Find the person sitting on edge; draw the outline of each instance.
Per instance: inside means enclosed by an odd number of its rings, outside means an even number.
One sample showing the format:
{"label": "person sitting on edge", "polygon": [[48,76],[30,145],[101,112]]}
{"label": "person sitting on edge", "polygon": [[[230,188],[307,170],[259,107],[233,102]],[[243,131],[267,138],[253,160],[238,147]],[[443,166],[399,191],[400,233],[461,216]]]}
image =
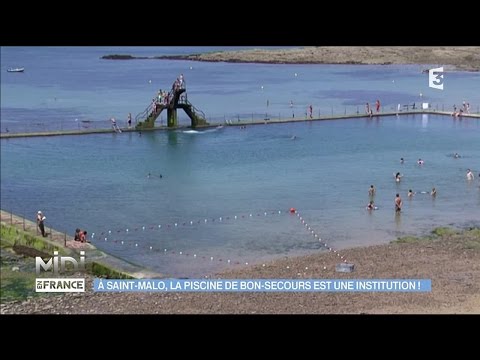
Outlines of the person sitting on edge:
{"label": "person sitting on edge", "polygon": [[84,243],[87,242],[88,242],[87,239],[87,231],[80,231],[80,242]]}
{"label": "person sitting on edge", "polygon": [[81,230],[78,228],[75,230],[74,241],[81,241],[81,237],[80,236]]}

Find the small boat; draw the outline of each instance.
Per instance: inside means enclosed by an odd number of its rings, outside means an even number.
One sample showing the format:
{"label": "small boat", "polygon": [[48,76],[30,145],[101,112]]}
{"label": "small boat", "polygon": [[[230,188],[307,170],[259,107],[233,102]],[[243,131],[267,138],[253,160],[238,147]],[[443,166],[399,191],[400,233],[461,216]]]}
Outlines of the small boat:
{"label": "small boat", "polygon": [[25,68],[24,70],[24,67],[20,67],[22,68],[11,68],[7,69],[7,72],[24,72]]}

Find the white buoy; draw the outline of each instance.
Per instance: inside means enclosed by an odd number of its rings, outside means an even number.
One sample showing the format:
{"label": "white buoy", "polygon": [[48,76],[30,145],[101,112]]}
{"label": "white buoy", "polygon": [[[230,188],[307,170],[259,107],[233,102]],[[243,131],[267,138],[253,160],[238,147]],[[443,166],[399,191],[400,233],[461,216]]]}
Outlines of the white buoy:
{"label": "white buoy", "polygon": [[109,230],[108,233],[111,234],[111,230]]}
{"label": "white buoy", "polygon": [[150,248],[151,251],[153,249],[151,245]]}
{"label": "white buoy", "polygon": [[247,262],[245,262],[245,265],[249,265],[249,263]]}
{"label": "white buoy", "polygon": [[124,243],[124,241],[121,241],[122,246]]}
{"label": "white buoy", "polygon": [[182,252],[179,252],[180,255],[182,255]]}
{"label": "white buoy", "polygon": [[212,257],[210,259],[212,262],[214,258]]}
{"label": "white buoy", "polygon": [[294,73],[294,76],[297,77],[299,75],[296,73]]}
{"label": "white buoy", "polygon": [[198,256],[195,254],[192,256],[195,258]]}
{"label": "white buoy", "polygon": [[161,228],[161,225],[158,225],[158,228]]}
{"label": "white buoy", "polygon": [[138,247],[138,243],[136,243],[135,246]]}
{"label": "white buoy", "polygon": [[145,226],[144,227],[143,225],[142,230],[145,230]]}
{"label": "white buoy", "polygon": [[130,230],[127,228],[126,231],[127,232]]}
{"label": "white buoy", "polygon": [[176,228],[178,224],[176,223],[174,225]]}
{"label": "white buoy", "polygon": [[229,259],[228,258],[227,263],[230,263],[232,261]]}
{"label": "white buoy", "polygon": [[150,81],[149,79],[149,83],[152,83],[151,79]]}
{"label": "white buoy", "polygon": [[193,221],[190,221],[190,224],[193,225]]}

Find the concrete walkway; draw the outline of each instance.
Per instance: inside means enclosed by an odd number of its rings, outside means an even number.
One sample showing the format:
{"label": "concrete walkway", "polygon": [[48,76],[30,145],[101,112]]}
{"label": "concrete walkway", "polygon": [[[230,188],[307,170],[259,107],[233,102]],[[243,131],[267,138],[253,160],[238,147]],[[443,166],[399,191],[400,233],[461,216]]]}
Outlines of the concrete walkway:
{"label": "concrete walkway", "polygon": [[[45,228],[47,235],[45,239],[56,244],[61,247],[77,252],[81,250],[85,252],[87,262],[96,262],[108,268],[128,275],[135,278],[164,278],[164,275],[147,270],[138,265],[126,261],[107,254],[98,249],[92,243],[84,243],[74,240],[72,236],[47,226]],[[0,222],[6,225],[10,225],[36,236],[41,239],[42,237],[38,228],[36,222],[32,221],[0,209]],[[32,217],[36,217],[34,213]]]}
{"label": "concrete walkway", "polygon": [[[361,118],[369,118],[369,116],[363,113],[355,114],[333,115],[324,115],[319,117],[309,118],[304,117],[291,118],[287,117],[283,118],[276,118],[272,116],[268,118],[246,120],[244,119],[238,120],[234,118],[226,123],[217,123],[204,126],[198,126],[196,129],[216,127],[220,125],[235,126],[268,124],[275,123],[300,122],[314,121],[335,120]],[[95,134],[114,133],[115,131],[111,128],[103,129],[66,130],[38,132],[10,133],[0,133],[0,139],[6,138],[36,137],[45,136],[74,135],[82,135]],[[423,114],[442,115],[452,117],[452,112],[429,110],[412,110],[408,111],[401,111],[397,114],[396,112],[388,112],[374,113],[372,118],[376,118],[386,116],[398,116],[418,114]],[[144,129],[140,131],[145,132],[163,130],[174,130],[191,128],[188,126],[179,126],[175,128],[169,128],[165,126],[162,126],[151,129]],[[464,114],[460,117],[454,119],[480,118],[480,114]],[[122,132],[138,132],[138,130],[125,128],[121,128]]]}

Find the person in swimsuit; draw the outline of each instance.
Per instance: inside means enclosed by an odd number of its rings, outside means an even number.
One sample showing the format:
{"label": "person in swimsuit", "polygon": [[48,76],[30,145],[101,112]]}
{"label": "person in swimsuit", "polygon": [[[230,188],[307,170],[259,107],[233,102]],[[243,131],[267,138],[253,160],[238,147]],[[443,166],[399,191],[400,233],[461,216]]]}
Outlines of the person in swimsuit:
{"label": "person in swimsuit", "polygon": [[397,192],[395,199],[395,212],[400,214],[403,203],[401,198],[399,194]]}

